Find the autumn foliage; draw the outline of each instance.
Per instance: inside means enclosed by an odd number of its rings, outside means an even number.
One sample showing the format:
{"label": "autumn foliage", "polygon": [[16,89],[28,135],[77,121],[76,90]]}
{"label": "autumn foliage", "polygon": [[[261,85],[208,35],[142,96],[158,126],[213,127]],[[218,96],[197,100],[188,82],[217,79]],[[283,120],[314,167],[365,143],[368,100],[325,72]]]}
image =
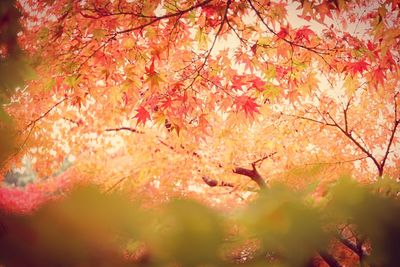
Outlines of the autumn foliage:
{"label": "autumn foliage", "polygon": [[[368,264],[372,266],[391,266],[399,249],[393,237],[399,237],[398,226],[381,209],[393,214],[398,213],[397,180],[400,176],[399,114],[400,2],[396,0],[369,1],[325,0],[188,0],[114,1],[96,0],[7,0],[0,3],[0,164],[1,171],[0,206],[6,213],[31,215],[5,215],[6,232],[36,232],[43,245],[29,255],[33,262],[19,262],[8,253],[0,255],[12,266],[74,265],[81,261],[84,266],[115,266],[129,264],[119,253],[131,245],[131,250],[145,253],[145,261],[133,260],[134,264],[180,264],[184,266],[221,265],[237,263],[261,265],[267,261],[271,264],[333,266]],[[106,207],[118,217],[112,224],[112,234],[94,236],[107,226],[97,221],[93,229],[76,217],[86,213],[68,214],[79,197],[62,199],[81,184],[95,184],[102,193],[87,191],[88,198],[98,193],[99,204],[82,196],[81,202],[89,201],[91,207]],[[64,238],[55,227],[46,232],[42,229],[53,223],[52,216],[68,216],[72,233],[88,234],[63,247],[76,257],[69,262],[63,257],[46,260],[39,255],[52,247],[53,241]],[[188,233],[160,231],[168,236],[163,240],[152,235],[155,215],[172,221],[176,229],[181,222],[189,228]],[[113,211],[107,199],[122,191],[130,200],[121,202],[121,211]],[[0,245],[29,253],[13,235]],[[140,223],[118,214],[133,209],[145,217]],[[215,210],[236,214],[239,207],[246,210],[234,219],[215,214]],[[241,246],[231,248],[225,244],[228,238],[241,238]],[[200,237],[197,249],[185,251],[185,244]],[[339,183],[343,176],[352,177],[351,185]],[[73,247],[76,243],[88,249],[85,255]],[[232,220],[232,233],[225,233],[223,224],[229,225]],[[110,247],[99,247],[98,243],[109,239]],[[235,251],[242,255],[234,260],[228,254]],[[131,208],[130,201],[140,201],[140,207]],[[190,198],[182,202],[169,202],[173,198]],[[114,244],[116,236],[129,239]],[[54,240],[46,240],[48,232],[56,236]],[[137,228],[140,233],[134,237],[130,231]],[[94,256],[104,248],[103,257]],[[195,223],[196,219],[205,223],[201,227]],[[294,252],[304,248],[295,258]]]}

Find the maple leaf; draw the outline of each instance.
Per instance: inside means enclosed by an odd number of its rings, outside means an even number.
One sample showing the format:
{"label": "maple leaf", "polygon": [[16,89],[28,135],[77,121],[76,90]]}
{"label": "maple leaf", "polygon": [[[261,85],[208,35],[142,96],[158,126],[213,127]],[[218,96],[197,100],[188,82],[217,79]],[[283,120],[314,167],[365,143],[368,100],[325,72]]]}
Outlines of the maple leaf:
{"label": "maple leaf", "polygon": [[326,2],[324,2],[316,6],[315,7],[316,11],[319,13],[320,17],[320,21],[323,22],[324,22],[325,18],[325,16],[329,16],[327,17],[332,18],[332,16],[331,12],[332,6],[331,6]]}
{"label": "maple leaf", "polygon": [[302,9],[302,14],[298,16],[308,21],[310,21],[312,17],[314,17],[313,9],[312,5],[314,4],[312,2],[308,0],[303,0],[305,1],[301,1],[301,6],[300,6],[296,9]]}
{"label": "maple leaf", "polygon": [[369,64],[363,60],[362,61],[354,62],[350,62],[345,66],[345,70],[346,70],[353,76],[357,74],[358,73],[362,74],[363,72],[364,71],[368,69]]}
{"label": "maple leaf", "polygon": [[384,82],[386,78],[386,75],[384,71],[381,67],[379,67],[377,68],[372,71],[376,86],[379,84],[384,85]]}
{"label": "maple leaf", "polygon": [[245,80],[245,76],[243,75],[236,75],[232,77],[232,89],[240,91],[241,89],[242,91],[242,85],[243,87],[246,83]]}
{"label": "maple leaf", "polygon": [[165,99],[161,101],[161,107],[163,110],[167,109],[171,107],[173,103],[173,101],[170,97],[166,97]]}
{"label": "maple leaf", "polygon": [[367,44],[368,51],[369,49],[371,52],[375,51],[376,47],[377,46],[370,41],[372,40],[369,40]]}
{"label": "maple leaf", "polygon": [[357,78],[353,78],[351,75],[347,75],[344,81],[344,86],[346,90],[346,93],[350,96],[354,94],[354,93],[360,85],[359,86],[359,82]]}
{"label": "maple leaf", "polygon": [[255,102],[255,98],[250,97],[246,95],[236,96],[234,103],[236,106],[237,111],[242,110],[245,112],[246,116],[252,119],[254,118],[254,113],[259,113],[259,112],[258,108],[261,106],[256,103]]}
{"label": "maple leaf", "polygon": [[124,107],[126,107],[129,103],[130,98],[127,92],[123,92],[122,96],[122,100],[123,100]]}
{"label": "maple leaf", "polygon": [[251,79],[252,87],[254,88],[260,92],[263,92],[265,89],[265,85],[266,83],[258,77],[257,77],[252,80]]}
{"label": "maple leaf", "polygon": [[154,57],[152,60],[152,64],[151,62],[150,67],[145,67],[146,73],[147,75],[152,76],[158,73],[155,72],[154,61]]}
{"label": "maple leaf", "polygon": [[137,114],[133,117],[137,119],[137,125],[141,123],[145,124],[148,119],[150,119],[150,113],[142,106],[141,106],[136,110],[137,112]]}
{"label": "maple leaf", "polygon": [[202,13],[203,11],[206,16],[207,17],[213,17],[215,13],[221,10],[221,8],[223,8],[222,4],[218,4],[220,5],[211,5],[203,6],[201,7]]}
{"label": "maple leaf", "polygon": [[198,125],[197,127],[200,132],[206,134],[206,135],[208,134],[208,130],[207,128],[209,125],[209,123],[207,119],[206,120],[207,115],[205,114],[201,114],[198,119]]}
{"label": "maple leaf", "polygon": [[283,39],[288,35],[289,31],[288,33],[288,28],[286,27],[281,27],[280,31],[277,33],[277,36],[281,39]]}
{"label": "maple leaf", "polygon": [[310,28],[309,30],[309,26],[303,26],[303,27],[296,31],[295,41],[302,41],[304,39],[308,42],[310,42],[310,36],[315,35],[314,30],[313,32]]}

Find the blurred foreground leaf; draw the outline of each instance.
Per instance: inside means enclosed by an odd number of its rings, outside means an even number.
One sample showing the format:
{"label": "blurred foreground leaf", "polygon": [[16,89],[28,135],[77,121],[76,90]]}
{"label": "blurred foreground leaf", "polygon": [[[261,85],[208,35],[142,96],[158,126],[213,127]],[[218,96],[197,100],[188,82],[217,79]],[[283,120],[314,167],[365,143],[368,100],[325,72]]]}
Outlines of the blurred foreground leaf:
{"label": "blurred foreground leaf", "polygon": [[[383,195],[367,186],[361,186],[349,179],[341,179],[331,190],[328,200],[318,204],[312,202],[307,194],[280,186],[276,186],[263,191],[259,198],[242,211],[233,216],[222,216],[212,209],[191,200],[174,200],[161,206],[148,209],[141,208],[127,197],[119,194],[105,194],[92,187],[77,188],[65,198],[49,202],[30,215],[2,214],[0,218],[0,263],[9,266],[190,266],[273,266],[308,266],[323,261],[318,255],[338,261],[341,256],[334,249],[340,249],[340,244],[330,242],[338,239],[338,232],[348,243],[362,250],[353,252],[362,255],[363,264],[367,263],[376,266],[396,266],[400,249],[400,206],[397,199]],[[347,228],[353,235],[347,236],[338,230]],[[229,253],[229,249],[238,251],[234,254]],[[237,236],[235,241],[232,232]]]}
{"label": "blurred foreground leaf", "polygon": [[220,249],[223,239],[223,230],[221,224],[221,218],[211,209],[192,201],[186,200],[174,200],[162,209],[159,215],[159,227],[157,231],[150,234],[149,239],[155,254],[158,259],[163,264],[176,262],[182,264],[182,266],[218,266],[219,258]]}
{"label": "blurred foreground leaf", "polygon": [[258,200],[249,207],[244,213],[242,219],[251,234],[260,239],[262,243],[262,249],[271,253],[275,253],[280,260],[290,266],[302,266],[308,264],[311,258],[326,245],[328,236],[323,232],[321,223],[317,211],[304,203],[303,195],[295,193],[284,187],[278,186],[262,193]]}
{"label": "blurred foreground leaf", "polygon": [[2,229],[0,247],[0,261],[8,266],[126,266],[122,254],[119,236],[133,238],[138,235],[138,230],[142,228],[139,217],[144,218],[129,200],[117,195],[104,195],[92,187],[79,189],[71,194],[67,199],[49,203],[45,205],[32,215],[3,215],[1,219]]}

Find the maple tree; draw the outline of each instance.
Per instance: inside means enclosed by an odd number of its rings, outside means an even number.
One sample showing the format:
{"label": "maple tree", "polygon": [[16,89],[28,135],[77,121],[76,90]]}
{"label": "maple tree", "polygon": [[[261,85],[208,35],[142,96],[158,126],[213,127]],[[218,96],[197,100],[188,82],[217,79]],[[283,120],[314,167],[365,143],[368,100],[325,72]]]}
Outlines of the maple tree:
{"label": "maple tree", "polygon": [[[148,202],[163,201],[173,195],[190,195],[212,205],[228,207],[245,204],[254,197],[257,190],[275,182],[284,182],[298,191],[312,186],[314,198],[323,198],[332,183],[344,173],[351,173],[356,180],[367,183],[389,177],[393,179],[399,177],[399,101],[400,2],[393,0],[377,1],[323,1],[217,0],[152,1],[52,0],[46,1],[20,0],[9,4],[2,14],[4,18],[21,14],[18,27],[5,19],[8,39],[1,39],[0,55],[2,60],[2,88],[1,102],[2,138],[15,139],[1,157],[3,175],[13,166],[21,166],[22,158],[31,158],[36,175],[42,179],[27,190],[46,193],[30,201],[41,203],[68,187],[71,181],[88,181],[99,184],[108,192],[122,189],[148,198]],[[33,207],[29,204],[15,204],[20,192],[12,193],[6,187],[3,192],[5,206],[22,205],[25,211]],[[54,175],[60,166],[71,158],[75,158],[70,177]],[[29,67],[35,71],[35,78],[18,75],[28,68],[21,59],[29,59]],[[14,71],[16,80],[26,80],[26,86],[5,79]],[[12,117],[12,137],[4,130],[10,125],[3,109]]]}

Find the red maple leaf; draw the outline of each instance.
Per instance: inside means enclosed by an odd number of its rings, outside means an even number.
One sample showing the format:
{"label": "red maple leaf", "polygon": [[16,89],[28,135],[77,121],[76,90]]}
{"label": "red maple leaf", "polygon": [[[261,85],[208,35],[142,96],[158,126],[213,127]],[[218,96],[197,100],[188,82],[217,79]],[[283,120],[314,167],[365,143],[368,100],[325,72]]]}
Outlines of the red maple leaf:
{"label": "red maple leaf", "polygon": [[296,41],[300,41],[304,39],[308,42],[310,41],[309,37],[312,35],[316,35],[315,34],[310,28],[309,30],[309,26],[303,26],[303,27],[298,30],[297,30],[295,38]]}
{"label": "red maple leaf", "polygon": [[353,76],[358,73],[362,74],[364,70],[365,71],[368,68],[369,64],[363,60],[362,61],[354,62],[349,62],[345,68],[346,71],[347,69],[349,73]]}
{"label": "red maple leaf", "polygon": [[384,82],[386,78],[386,75],[384,71],[380,66],[372,71],[376,87],[379,84],[384,85]]}
{"label": "red maple leaf", "polygon": [[164,101],[163,99],[161,102],[161,108],[164,110],[171,107],[173,103],[173,101],[170,97],[166,97]]}
{"label": "red maple leaf", "polygon": [[261,92],[263,92],[265,89],[265,82],[263,81],[258,77],[257,77],[252,80],[251,79],[252,87]]}
{"label": "red maple leaf", "polygon": [[146,73],[147,75],[152,76],[155,74],[156,74],[154,64],[154,57],[150,66],[151,67],[145,67]]}
{"label": "red maple leaf", "polygon": [[148,119],[150,119],[150,113],[142,106],[141,106],[136,110],[137,112],[137,114],[133,117],[136,118],[137,118],[137,125],[141,123],[145,124]]}
{"label": "red maple leaf", "polygon": [[288,34],[288,29],[284,27],[282,27],[278,33],[277,32],[277,36],[281,39],[284,39]]}
{"label": "red maple leaf", "polygon": [[243,75],[234,75],[232,78],[232,89],[240,91],[241,89],[242,91],[242,85],[243,87],[246,83],[245,82],[245,76]]}
{"label": "red maple leaf", "polygon": [[246,116],[250,118],[254,118],[254,113],[259,113],[258,107],[260,107],[261,106],[256,103],[255,102],[255,98],[250,97],[245,95],[241,95],[241,96],[236,97],[234,103],[236,106],[237,111],[242,110],[245,112]]}
{"label": "red maple leaf", "polygon": [[371,52],[375,51],[376,47],[376,45],[374,44],[369,40],[367,44],[368,51],[369,49]]}
{"label": "red maple leaf", "polygon": [[130,100],[128,93],[127,95],[127,92],[123,92],[122,98],[124,106],[126,107],[129,103],[129,99]]}

